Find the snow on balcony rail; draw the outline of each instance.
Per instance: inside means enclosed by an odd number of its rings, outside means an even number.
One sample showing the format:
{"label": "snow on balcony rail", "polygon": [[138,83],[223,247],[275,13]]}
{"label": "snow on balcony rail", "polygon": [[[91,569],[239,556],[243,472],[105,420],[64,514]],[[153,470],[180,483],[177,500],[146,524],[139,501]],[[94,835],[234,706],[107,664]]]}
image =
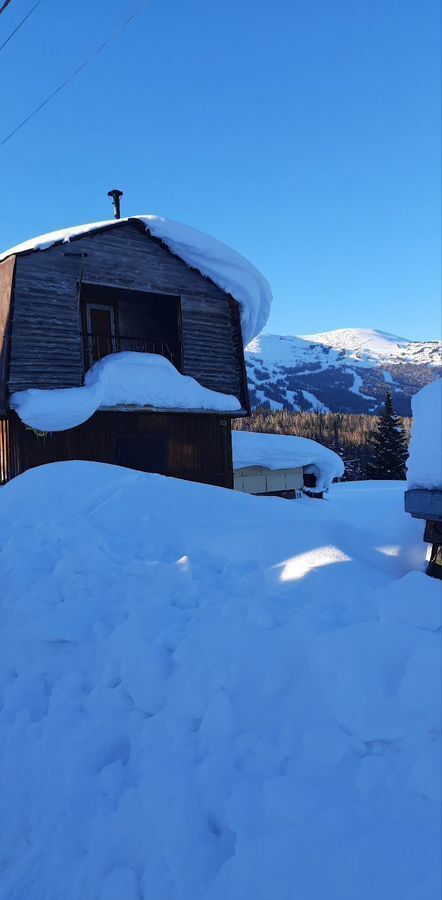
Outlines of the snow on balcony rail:
{"label": "snow on balcony rail", "polygon": [[78,426],[87,420],[99,409],[126,406],[167,410],[232,412],[241,410],[241,404],[236,397],[211,390],[203,386],[190,376],[183,376],[163,355],[122,351],[105,357],[94,365],[85,375],[85,383],[83,387],[48,390],[30,389],[12,394],[10,403],[25,424],[44,432],[62,431]]}

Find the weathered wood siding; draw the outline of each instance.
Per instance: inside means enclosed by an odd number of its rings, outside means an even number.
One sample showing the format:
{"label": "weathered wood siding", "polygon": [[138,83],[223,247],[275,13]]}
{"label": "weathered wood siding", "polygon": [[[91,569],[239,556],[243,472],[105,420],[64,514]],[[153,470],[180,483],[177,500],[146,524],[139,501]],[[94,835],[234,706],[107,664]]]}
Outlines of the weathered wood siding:
{"label": "weathered wood siding", "polygon": [[16,413],[10,412],[0,423],[0,477],[5,481],[32,467],[56,461],[80,459],[116,464],[118,436],[159,435],[166,437],[167,459],[167,474],[186,479],[233,488],[232,453],[230,421],[211,414],[176,414],[136,412],[102,412],[97,413],[82,425],[67,431],[40,436],[23,424]]}
{"label": "weathered wood siding", "polygon": [[[404,497],[404,505],[405,511],[409,513],[414,517],[429,520],[442,521],[442,490],[428,489],[420,488],[422,489],[410,489],[405,492]],[[435,411],[435,415],[440,414]]]}
{"label": "weathered wood siding", "polygon": [[15,263],[15,256],[13,256],[0,263],[0,413],[5,410],[7,401],[7,376],[9,360],[11,321],[11,310]]}
{"label": "weathered wood siding", "polygon": [[17,257],[16,264],[9,376],[9,388],[11,392],[31,387],[46,388],[79,386],[82,382],[83,370],[82,347],[79,320],[79,283],[81,258],[65,256],[66,245],[62,251],[59,247],[50,250]]}
{"label": "weathered wood siding", "polygon": [[30,387],[48,388],[81,385],[83,375],[79,295],[80,281],[142,291],[180,295],[181,300],[184,373],[193,376],[202,384],[212,389],[237,396],[246,409],[248,404],[240,323],[236,302],[197,271],[191,268],[157,241],[148,237],[144,229],[132,221],[40,251],[17,257],[9,387],[12,392]]}

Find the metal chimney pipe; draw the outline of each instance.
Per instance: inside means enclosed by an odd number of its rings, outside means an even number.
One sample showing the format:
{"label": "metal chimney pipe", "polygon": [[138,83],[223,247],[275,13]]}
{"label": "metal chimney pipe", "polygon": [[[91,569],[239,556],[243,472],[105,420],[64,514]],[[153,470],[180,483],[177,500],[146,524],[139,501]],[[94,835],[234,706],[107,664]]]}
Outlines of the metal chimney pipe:
{"label": "metal chimney pipe", "polygon": [[108,192],[108,196],[112,198],[114,207],[114,218],[119,220],[120,216],[120,202],[123,195],[122,191],[118,189],[113,189]]}

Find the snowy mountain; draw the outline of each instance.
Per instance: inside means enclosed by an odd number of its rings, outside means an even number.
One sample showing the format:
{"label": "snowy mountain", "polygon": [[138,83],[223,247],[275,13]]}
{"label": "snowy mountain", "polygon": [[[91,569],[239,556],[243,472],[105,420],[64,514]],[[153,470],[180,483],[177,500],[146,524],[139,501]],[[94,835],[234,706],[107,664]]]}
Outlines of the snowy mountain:
{"label": "snowy mountain", "polygon": [[410,399],[419,389],[439,376],[442,372],[441,341],[417,342],[372,329],[339,329],[333,331],[301,336],[262,334],[247,345],[246,356],[252,407],[267,405],[274,409],[352,413],[378,413],[388,390],[392,392],[396,411],[402,415],[411,415]]}

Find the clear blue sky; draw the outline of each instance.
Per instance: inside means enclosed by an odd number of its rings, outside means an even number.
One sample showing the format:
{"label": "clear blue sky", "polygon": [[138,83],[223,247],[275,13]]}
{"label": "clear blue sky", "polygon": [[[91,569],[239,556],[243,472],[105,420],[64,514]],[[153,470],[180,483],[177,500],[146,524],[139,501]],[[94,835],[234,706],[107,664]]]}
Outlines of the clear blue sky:
{"label": "clear blue sky", "polygon": [[[124,189],[123,214],[157,212],[206,230],[248,256],[270,279],[275,299],[267,331],[300,334],[342,327],[374,327],[418,340],[440,337],[440,204],[439,25],[437,0],[186,0],[152,0],[139,17],[27,126],[1,148],[0,249],[54,228],[112,217],[107,191],[114,186]],[[0,54],[1,100],[0,140],[136,7],[141,0],[81,0],[68,4],[45,0]],[[14,0],[0,18],[0,43],[30,7],[34,0]]]}

